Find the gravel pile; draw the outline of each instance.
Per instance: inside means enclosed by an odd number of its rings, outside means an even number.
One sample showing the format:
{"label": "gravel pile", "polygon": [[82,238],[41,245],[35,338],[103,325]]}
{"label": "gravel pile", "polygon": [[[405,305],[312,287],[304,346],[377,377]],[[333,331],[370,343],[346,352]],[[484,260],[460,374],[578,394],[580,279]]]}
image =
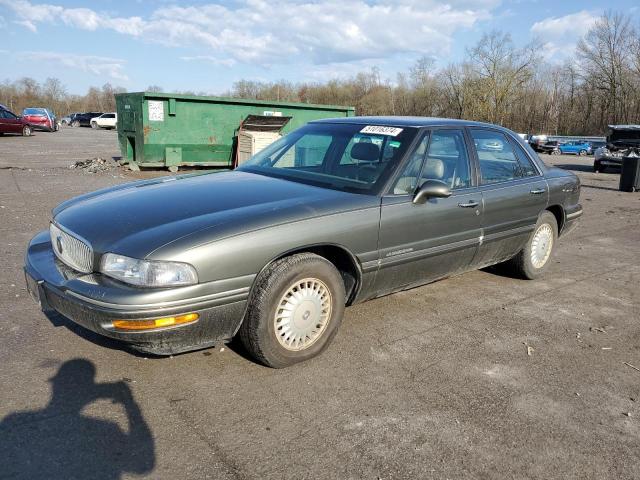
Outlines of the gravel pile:
{"label": "gravel pile", "polygon": [[70,169],[81,169],[88,173],[94,173],[110,171],[117,167],[117,162],[97,157],[92,159],[81,160],[74,163],[69,166]]}

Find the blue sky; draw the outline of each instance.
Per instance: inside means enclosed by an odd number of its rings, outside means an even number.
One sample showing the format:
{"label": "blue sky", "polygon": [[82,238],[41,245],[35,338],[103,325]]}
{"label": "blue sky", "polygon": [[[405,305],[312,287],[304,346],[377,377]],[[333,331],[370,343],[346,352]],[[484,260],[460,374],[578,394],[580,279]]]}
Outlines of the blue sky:
{"label": "blue sky", "polygon": [[103,0],[99,2],[16,0],[0,0],[0,80],[29,76],[41,81],[48,77],[59,77],[71,93],[85,93],[90,85],[100,86],[107,82],[135,91],[151,85],[160,85],[167,91],[183,90],[201,91],[213,94],[225,92],[238,79],[312,81],[349,76],[376,66],[386,78],[395,78],[395,72],[405,70],[421,55],[433,56],[439,66],[462,59],[466,48],[474,44],[484,32],[496,29],[511,33],[515,42],[522,45],[537,36],[545,45],[545,53],[550,61],[561,62],[571,57],[575,42],[606,8],[631,12],[640,26],[640,11],[636,0],[593,1],[589,0],[452,0],[443,2],[434,0],[318,0],[151,1],[125,1]]}

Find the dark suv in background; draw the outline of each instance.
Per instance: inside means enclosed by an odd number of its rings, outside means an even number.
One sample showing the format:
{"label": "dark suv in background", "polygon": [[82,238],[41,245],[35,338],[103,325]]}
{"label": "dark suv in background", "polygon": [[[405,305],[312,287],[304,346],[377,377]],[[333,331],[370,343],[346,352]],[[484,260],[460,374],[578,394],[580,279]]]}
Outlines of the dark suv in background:
{"label": "dark suv in background", "polygon": [[101,116],[105,112],[87,112],[83,113],[78,113],[71,116],[70,122],[71,126],[76,127],[82,126],[86,127],[90,127],[91,125],[90,123],[92,118]]}

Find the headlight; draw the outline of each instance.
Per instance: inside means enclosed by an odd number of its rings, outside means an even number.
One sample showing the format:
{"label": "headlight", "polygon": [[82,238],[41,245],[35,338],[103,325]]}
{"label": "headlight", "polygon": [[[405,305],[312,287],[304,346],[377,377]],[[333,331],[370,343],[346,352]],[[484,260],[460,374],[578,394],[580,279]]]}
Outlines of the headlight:
{"label": "headlight", "polygon": [[176,262],[154,261],[149,261],[136,259],[112,253],[103,254],[100,271],[104,274],[126,283],[138,286],[147,287],[157,287],[180,286],[196,284],[198,281],[197,274],[193,266],[185,263]]}

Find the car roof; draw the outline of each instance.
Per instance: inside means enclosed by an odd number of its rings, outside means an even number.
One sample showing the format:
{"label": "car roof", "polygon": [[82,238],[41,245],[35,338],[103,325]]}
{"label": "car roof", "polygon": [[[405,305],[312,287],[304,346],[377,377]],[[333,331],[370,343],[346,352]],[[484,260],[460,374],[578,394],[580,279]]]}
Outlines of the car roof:
{"label": "car roof", "polygon": [[331,118],[315,120],[309,123],[333,123],[350,124],[367,125],[371,124],[379,126],[410,127],[454,126],[478,126],[504,128],[496,125],[480,122],[446,118],[432,117],[393,116],[357,116],[355,117],[347,117]]}

